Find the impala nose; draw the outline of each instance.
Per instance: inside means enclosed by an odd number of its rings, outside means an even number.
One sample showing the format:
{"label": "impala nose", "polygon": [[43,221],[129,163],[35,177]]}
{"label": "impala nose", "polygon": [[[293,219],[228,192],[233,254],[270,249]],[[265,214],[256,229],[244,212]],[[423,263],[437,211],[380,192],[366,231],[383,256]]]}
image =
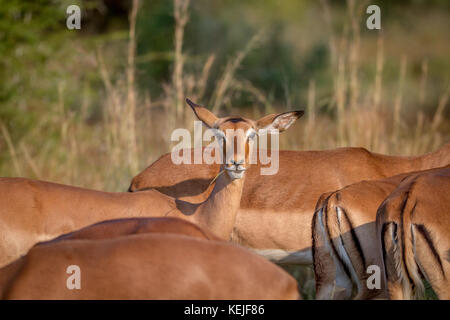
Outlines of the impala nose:
{"label": "impala nose", "polygon": [[227,170],[232,171],[238,171],[242,172],[246,170],[245,166],[244,168],[244,163],[245,161],[243,159],[239,160],[232,160],[230,159],[228,164],[226,167]]}
{"label": "impala nose", "polygon": [[244,164],[244,160],[240,160],[236,161],[234,160],[230,160],[228,164],[225,168],[226,169],[229,176],[233,179],[239,179],[243,177],[246,170],[246,168],[242,165]]}
{"label": "impala nose", "polygon": [[235,167],[239,167],[238,166],[243,164],[244,162],[244,160],[243,159],[236,161],[237,160],[232,160],[230,161],[230,165],[234,165]]}

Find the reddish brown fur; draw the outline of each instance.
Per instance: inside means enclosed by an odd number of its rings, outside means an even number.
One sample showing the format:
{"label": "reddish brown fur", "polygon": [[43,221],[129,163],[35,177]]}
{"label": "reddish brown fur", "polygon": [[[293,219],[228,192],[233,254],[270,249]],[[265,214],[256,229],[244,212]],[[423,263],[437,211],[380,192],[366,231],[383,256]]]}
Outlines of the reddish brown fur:
{"label": "reddish brown fur", "polygon": [[450,248],[450,168],[446,167],[406,178],[384,201],[377,212],[377,221],[378,239],[383,257],[386,272],[388,292],[391,299],[409,299],[415,297],[420,297],[423,293],[422,278],[426,278],[440,299],[450,299],[450,261],[446,258]]}
{"label": "reddish brown fur", "polygon": [[155,218],[133,218],[109,220],[103,221],[75,231],[60,236],[50,241],[38,243],[41,245],[51,244],[59,241],[68,240],[77,240],[86,239],[95,240],[112,238],[134,234],[149,233],[174,234],[178,234],[206,240],[213,240],[220,241],[222,240],[210,232],[201,228],[197,225],[178,218],[172,218],[159,217]]}
{"label": "reddish brown fur", "polygon": [[[97,224],[77,231],[54,240],[34,246],[28,254],[0,270],[0,298],[5,299],[300,299],[295,279],[280,268],[242,248],[220,241],[214,236],[192,224],[178,219],[121,219]],[[69,276],[65,271],[70,264],[80,266],[81,276],[81,290],[68,290],[65,283]]]}
{"label": "reddish brown fur", "polygon": [[[356,282],[358,290],[356,299],[387,298],[386,286],[384,282],[381,283],[381,289],[368,289],[366,281],[369,276],[366,271],[368,266],[373,265],[381,266],[383,262],[377,240],[376,219],[377,209],[383,201],[404,179],[425,173],[421,171],[419,172],[403,174],[380,180],[364,181],[346,187],[337,191],[323,195],[319,200],[316,207],[315,220],[313,227],[313,246],[316,283],[316,296],[323,299],[330,298],[331,289],[337,276],[344,277],[351,282],[351,273],[357,274]],[[343,248],[350,258],[351,265],[345,265],[344,259],[339,252],[339,248],[343,243]],[[333,299],[350,298],[351,289],[338,295],[334,295]],[[338,209],[346,217],[341,218],[341,224],[338,228],[337,215]],[[319,223],[319,215],[322,215],[322,222],[325,227],[325,231],[321,230]],[[336,276],[336,268],[341,268],[344,272]],[[351,222],[351,227],[344,224],[342,220],[347,220]],[[433,172],[440,169],[432,169],[425,172]],[[342,238],[342,244],[338,241]]]}

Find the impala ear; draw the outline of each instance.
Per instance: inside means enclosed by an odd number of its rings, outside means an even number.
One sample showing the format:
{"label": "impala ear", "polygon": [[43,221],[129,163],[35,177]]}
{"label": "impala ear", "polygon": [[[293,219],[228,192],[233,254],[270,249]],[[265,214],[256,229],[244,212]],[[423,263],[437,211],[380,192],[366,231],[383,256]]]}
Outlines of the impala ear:
{"label": "impala ear", "polygon": [[264,117],[260,119],[256,122],[257,128],[270,131],[276,129],[281,132],[287,129],[299,118],[304,114],[304,110],[298,111],[293,111],[276,114],[271,114]]}
{"label": "impala ear", "polygon": [[214,115],[214,114],[207,109],[195,103],[188,99],[186,99],[186,101],[192,109],[194,112],[197,118],[210,128],[214,127],[215,122],[219,119]]}

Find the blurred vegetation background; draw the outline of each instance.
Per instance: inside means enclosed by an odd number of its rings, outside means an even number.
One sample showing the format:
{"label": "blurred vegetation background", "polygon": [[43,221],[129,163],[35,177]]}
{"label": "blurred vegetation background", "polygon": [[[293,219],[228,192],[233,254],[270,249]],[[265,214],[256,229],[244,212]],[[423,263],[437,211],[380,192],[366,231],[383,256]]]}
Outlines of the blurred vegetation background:
{"label": "blurred vegetation background", "polygon": [[[132,177],[171,148],[170,135],[173,129],[181,127],[192,129],[194,117],[183,101],[188,97],[222,115],[233,113],[253,118],[272,112],[305,109],[307,114],[279,140],[282,148],[300,150],[333,148],[343,146],[362,146],[376,152],[399,155],[414,155],[432,151],[450,140],[450,111],[448,107],[450,59],[450,2],[445,0],[359,1],[268,0],[260,1],[156,0],[152,1],[122,0],[42,0],[36,1],[0,0],[0,176],[24,176],[110,191],[125,191]],[[81,30],[67,30],[66,25],[66,7],[77,3],[82,11]],[[371,3],[381,7],[381,30],[368,30],[366,8]],[[307,290],[313,290],[312,269],[299,275]]]}
{"label": "blurred vegetation background", "polygon": [[[306,115],[288,133],[280,137],[281,147],[299,150],[333,148],[341,146],[363,146],[375,152],[410,155],[431,151],[450,139],[450,125],[448,105],[450,60],[449,29],[450,5],[449,1],[303,1],[251,0],[247,1],[169,0],[148,1],[104,0],[68,1],[46,0],[32,1],[0,0],[0,176],[25,176],[111,191],[124,191],[134,175],[171,148],[170,135],[173,129],[182,126],[192,129],[193,116],[183,101],[185,96],[222,114],[234,113],[256,118],[269,112],[306,108]],[[382,31],[366,29],[366,8],[370,3],[381,6]],[[66,8],[75,2],[82,10],[81,30],[67,30],[66,25]]]}

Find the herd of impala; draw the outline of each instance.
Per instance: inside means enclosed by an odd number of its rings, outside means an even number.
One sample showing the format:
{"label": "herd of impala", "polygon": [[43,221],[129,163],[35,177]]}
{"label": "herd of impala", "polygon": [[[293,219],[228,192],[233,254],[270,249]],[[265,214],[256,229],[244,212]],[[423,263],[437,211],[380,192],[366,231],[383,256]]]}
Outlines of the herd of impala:
{"label": "herd of impala", "polygon": [[[213,128],[222,142],[224,164],[174,164],[168,152],[133,179],[127,192],[104,192],[24,178],[0,178],[0,299],[300,299],[297,281],[276,264],[314,264],[317,299],[408,299],[421,297],[426,279],[440,299],[450,299],[450,142],[431,153],[416,157],[400,157],[375,154],[361,148],[342,148],[324,151],[279,151],[279,171],[273,175],[260,175],[261,163],[250,165],[251,143],[259,130],[285,130],[304,114],[302,110],[268,115],[256,121],[239,117],[218,118],[207,109],[187,100],[195,115],[207,128]],[[67,267],[76,265],[79,269],[81,286],[76,289],[67,287]],[[369,266],[379,266],[381,285],[377,288],[368,288]],[[186,148],[183,152],[195,152]]]}

